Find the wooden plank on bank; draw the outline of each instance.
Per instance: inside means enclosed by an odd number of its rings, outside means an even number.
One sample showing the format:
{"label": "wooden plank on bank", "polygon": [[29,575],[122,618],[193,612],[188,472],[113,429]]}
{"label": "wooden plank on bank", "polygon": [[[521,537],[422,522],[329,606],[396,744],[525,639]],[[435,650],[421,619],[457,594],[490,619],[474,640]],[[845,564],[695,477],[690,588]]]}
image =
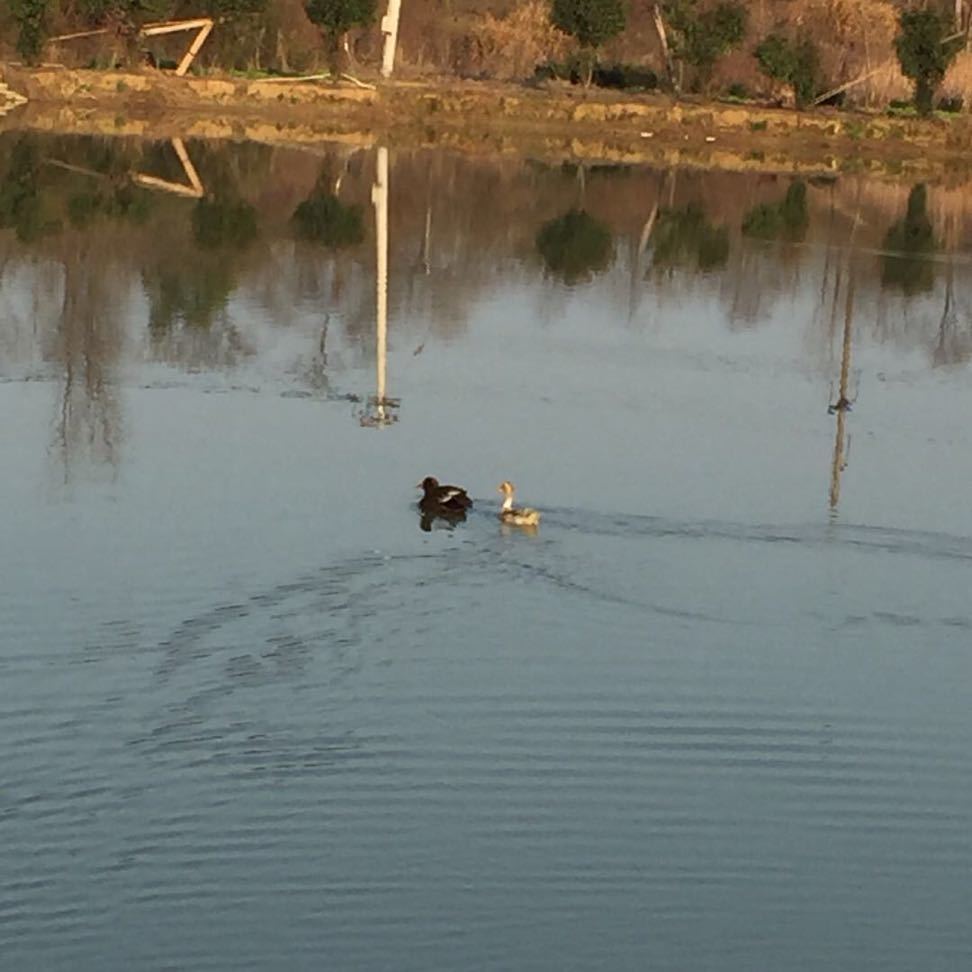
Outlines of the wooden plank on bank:
{"label": "wooden plank on bank", "polygon": [[[150,37],[191,30],[197,30],[198,32],[174,72],[176,76],[184,76],[214,27],[214,20],[210,18],[197,18],[188,20],[155,22],[143,25],[137,32],[138,37]],[[117,32],[113,29],[102,28],[93,30],[71,33],[50,38],[48,42],[52,43],[108,34]]]}

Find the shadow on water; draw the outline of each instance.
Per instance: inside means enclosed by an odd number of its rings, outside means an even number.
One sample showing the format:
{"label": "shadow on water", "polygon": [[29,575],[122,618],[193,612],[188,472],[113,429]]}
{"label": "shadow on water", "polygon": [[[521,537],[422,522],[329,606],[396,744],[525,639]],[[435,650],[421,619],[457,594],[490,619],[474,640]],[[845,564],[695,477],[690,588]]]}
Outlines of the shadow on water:
{"label": "shadow on water", "polygon": [[427,533],[435,529],[453,530],[459,525],[466,521],[466,511],[448,512],[423,509],[419,506],[419,525],[421,530]]}

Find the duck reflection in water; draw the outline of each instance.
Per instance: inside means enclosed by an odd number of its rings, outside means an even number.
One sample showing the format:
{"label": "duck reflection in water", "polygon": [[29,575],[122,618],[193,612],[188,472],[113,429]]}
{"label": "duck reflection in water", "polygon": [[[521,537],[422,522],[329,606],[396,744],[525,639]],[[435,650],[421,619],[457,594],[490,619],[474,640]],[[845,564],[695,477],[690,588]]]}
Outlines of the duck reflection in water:
{"label": "duck reflection in water", "polygon": [[419,528],[428,533],[437,520],[446,528],[451,529],[466,519],[466,512],[472,505],[472,501],[462,487],[440,484],[436,478],[428,476],[416,487],[423,490],[423,495],[418,504],[421,515]]}

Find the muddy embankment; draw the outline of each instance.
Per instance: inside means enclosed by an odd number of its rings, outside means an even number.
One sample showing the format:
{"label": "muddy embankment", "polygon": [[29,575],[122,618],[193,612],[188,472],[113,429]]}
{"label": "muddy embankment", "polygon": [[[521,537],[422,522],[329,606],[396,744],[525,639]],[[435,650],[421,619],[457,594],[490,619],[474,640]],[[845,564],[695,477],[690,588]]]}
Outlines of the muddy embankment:
{"label": "muddy embankment", "polygon": [[0,65],[0,77],[9,89],[28,100],[0,117],[0,127],[101,135],[251,139],[276,144],[308,145],[328,140],[410,146],[436,145],[464,151],[520,153],[548,160],[691,166],[740,170],[807,173],[861,171],[905,179],[972,176],[972,118],[926,120],[824,110],[808,113],[746,105],[680,102],[658,95],[633,96],[559,86],[539,88],[471,82],[384,83],[376,87],[218,78],[179,78],[157,72],[82,71],[51,67],[32,70]]}

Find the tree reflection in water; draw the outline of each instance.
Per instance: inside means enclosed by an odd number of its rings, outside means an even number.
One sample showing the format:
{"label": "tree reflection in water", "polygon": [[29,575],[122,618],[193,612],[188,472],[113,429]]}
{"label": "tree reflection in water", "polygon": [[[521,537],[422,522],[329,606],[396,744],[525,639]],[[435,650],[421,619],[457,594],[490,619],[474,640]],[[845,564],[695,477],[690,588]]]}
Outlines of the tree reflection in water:
{"label": "tree reflection in water", "polygon": [[[804,327],[807,354],[821,376],[835,374],[826,349],[841,347],[847,247],[882,255],[855,263],[855,353],[870,340],[922,352],[935,365],[962,364],[972,352],[963,242],[972,238],[972,197],[960,186],[902,187],[854,175],[807,182],[770,175],[676,172],[621,166],[567,169],[503,157],[470,157],[435,151],[398,149],[390,158],[388,298],[390,366],[397,336],[414,351],[461,338],[475,309],[509,287],[531,286],[540,294],[537,312],[554,327],[575,297],[558,284],[580,286],[601,277],[595,298],[629,328],[665,326],[669,310],[682,305],[713,312],[729,327],[761,328],[801,300],[810,312],[785,325]],[[61,454],[84,452],[109,464],[116,462],[123,423],[114,379],[122,359],[146,355],[159,366],[187,371],[236,369],[248,360],[259,370],[263,348],[287,346],[287,379],[326,395],[335,371],[374,366],[376,251],[370,209],[376,153],[355,147],[317,147],[312,151],[195,141],[183,147],[199,177],[191,180],[171,143],[0,133],[0,265],[19,290],[61,294],[57,314],[32,313],[21,299],[16,314],[31,317],[36,361],[45,357],[65,383],[58,424]],[[179,184],[184,195],[159,191],[162,183]]]}
{"label": "tree reflection in water", "polygon": [[916,184],[909,194],[905,216],[890,228],[885,238],[881,280],[883,287],[900,289],[907,297],[930,291],[934,285],[936,266],[931,258],[938,248],[933,227],[927,211],[927,187],[923,184]]}

